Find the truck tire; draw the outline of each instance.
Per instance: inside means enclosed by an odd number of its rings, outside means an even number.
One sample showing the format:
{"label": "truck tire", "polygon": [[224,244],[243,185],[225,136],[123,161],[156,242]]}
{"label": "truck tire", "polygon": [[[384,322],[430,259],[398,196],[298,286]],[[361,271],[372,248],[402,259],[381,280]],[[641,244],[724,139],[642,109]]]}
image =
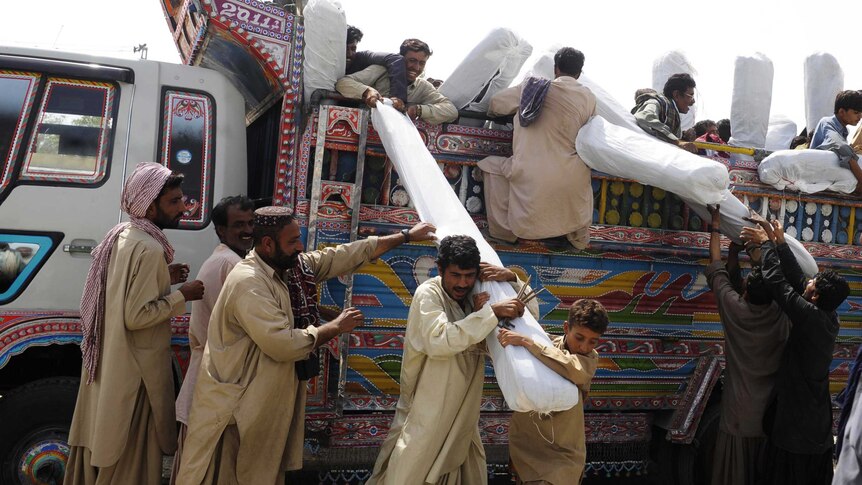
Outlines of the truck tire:
{"label": "truck tire", "polygon": [[67,443],[70,426],[75,406],[80,379],[68,377],[52,377],[31,382],[14,389],[0,399],[0,421],[4,429],[0,443],[0,484],[49,484],[62,482],[69,450]]}

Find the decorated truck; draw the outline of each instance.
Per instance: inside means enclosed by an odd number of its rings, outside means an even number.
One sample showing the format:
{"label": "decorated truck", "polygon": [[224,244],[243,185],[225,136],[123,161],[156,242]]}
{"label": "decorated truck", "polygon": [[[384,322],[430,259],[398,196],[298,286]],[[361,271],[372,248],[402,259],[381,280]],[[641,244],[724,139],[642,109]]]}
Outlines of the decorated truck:
{"label": "decorated truck", "polygon": [[[0,483],[46,483],[62,474],[81,364],[78,307],[92,248],[121,217],[117,202],[124,177],[137,162],[154,160],[184,174],[188,210],[179,229],[166,231],[181,261],[190,262],[193,275],[217,243],[209,215],[215,200],[239,193],[294,209],[310,249],[397,231],[418,222],[418,216],[371,123],[368,109],[329,92],[317,92],[307,104],[302,99],[304,21],[300,3],[283,7],[255,0],[162,0],[166,21],[186,66],[0,47],[0,318]],[[708,474],[721,397],[724,360],[722,327],[704,277],[709,235],[704,222],[673,193],[594,171],[592,181],[595,208],[589,248],[582,251],[537,240],[494,246],[506,265],[544,291],[540,297],[541,322],[550,333],[561,333],[568,305],[580,298],[597,298],[609,311],[612,324],[599,346],[600,366],[586,401],[587,476],[658,474],[664,483],[701,483]],[[324,347],[319,376],[309,381],[304,469],[321,483],[362,483],[367,477],[392,418],[399,393],[399,375],[406,318],[413,290],[436,272],[433,244],[406,244],[348,277],[321,286],[321,305],[336,308],[351,303],[367,316],[363,327]],[[754,162],[726,161],[736,197],[761,214],[779,218],[823,267],[835,268],[850,281],[851,296],[839,309],[842,324],[830,376],[832,395],[842,390],[859,338],[860,281],[859,200],[829,193],[810,195],[780,192],[760,183]],[[486,227],[482,175],[475,163],[487,155],[511,155],[511,131],[481,128],[472,122],[435,125],[418,122],[416,127],[452,188],[480,228]],[[488,362],[480,423],[491,476],[508,475],[507,432],[510,414]],[[172,320],[176,381],[180,383],[189,358],[187,316]]]}

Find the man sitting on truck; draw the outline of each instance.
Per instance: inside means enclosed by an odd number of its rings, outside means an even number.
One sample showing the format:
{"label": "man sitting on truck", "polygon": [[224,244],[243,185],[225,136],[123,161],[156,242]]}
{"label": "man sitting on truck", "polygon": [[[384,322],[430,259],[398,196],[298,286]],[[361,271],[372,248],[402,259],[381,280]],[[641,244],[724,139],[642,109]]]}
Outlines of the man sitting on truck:
{"label": "man sitting on truck", "polygon": [[688,113],[690,106],[695,103],[694,91],[696,84],[693,78],[688,74],[682,72],[671,76],[665,83],[662,94],[645,92],[636,98],[636,105],[631,111],[635,118],[638,125],[647,133],[659,139],[678,146],[692,153],[698,153],[695,145],[682,139],[680,114]]}
{"label": "man sitting on truck", "polygon": [[176,402],[176,419],[180,424],[178,435],[177,451],[174,458],[172,476],[173,484],[179,470],[195,384],[207,338],[207,332],[211,315],[227,275],[246,255],[253,245],[253,234],[254,202],[247,197],[239,195],[224,198],[212,209],[212,219],[215,231],[220,241],[213,252],[200,268],[197,279],[203,282],[208,291],[202,299],[193,303],[189,326],[189,342],[191,354],[185,378]]}
{"label": "man sitting on truck", "polygon": [[357,51],[358,43],[362,40],[364,33],[355,26],[348,26],[347,33],[346,58],[347,62],[345,71],[346,75],[353,74],[373,65],[386,66],[390,85],[390,98],[395,109],[402,111],[406,108],[407,92],[406,72],[404,56],[394,53],[380,53],[368,51]]}
{"label": "man sitting on truck", "polygon": [[[458,116],[458,112],[454,104],[436,90],[432,84],[420,77],[432,52],[427,44],[417,39],[407,39],[401,45],[400,52],[406,64],[407,94],[407,115],[414,120],[423,120],[429,123],[436,124],[454,121]],[[375,107],[377,102],[383,98],[393,96],[390,81],[383,66],[372,65],[361,71],[341,78],[336,84],[336,90],[347,98],[360,99],[369,107]]]}
{"label": "man sitting on truck", "polygon": [[184,313],[186,302],[198,300],[203,296],[205,286],[199,281],[192,281],[171,292],[171,285],[186,281],[188,265],[172,264],[174,251],[162,229],[177,227],[186,208],[181,187],[183,177],[156,163],[140,163],[125,183],[121,198],[121,208],[132,220],[115,226],[95,249],[81,302],[81,314],[83,366],[79,391],[68,441],[70,448],[64,483],[81,485],[106,484],[161,484],[162,455],[174,452],[177,442],[175,417],[170,318]]}
{"label": "man sitting on truck", "polygon": [[272,484],[285,482],[285,472],[302,468],[307,380],[315,376],[321,367],[313,356],[314,351],[339,335],[351,331],[363,321],[362,313],[356,308],[346,308],[334,320],[322,324],[317,302],[317,283],[354,271],[362,265],[405,242],[431,240],[434,226],[422,223],[393,235],[374,237],[317,251],[304,252],[299,224],[290,209],[281,205],[256,209],[254,219],[254,248],[228,275],[212,313],[203,357],[195,388],[188,430],[177,482],[186,485],[206,483]]}
{"label": "man sitting on truck", "polygon": [[502,90],[491,98],[488,115],[499,116],[520,113],[514,118],[513,155],[509,157],[489,156],[479,162],[485,185],[485,198],[490,237],[512,243],[519,239],[543,239],[564,236],[572,246],[580,250],[588,246],[590,226],[593,214],[593,195],[590,170],[576,152],[576,140],[580,129],[596,112],[596,98],[590,90],[578,82],[584,62],[584,54],[570,47],[563,47],[554,56],[555,79],[551,81],[530,77],[520,85]]}
{"label": "man sitting on truck", "polygon": [[485,455],[478,428],[485,364],[484,339],[502,319],[522,316],[525,304],[516,298],[489,304],[488,292],[470,295],[478,278],[495,281],[508,281],[519,290],[523,285],[511,270],[480,263],[480,253],[475,241],[467,235],[446,236],[440,243],[437,261],[439,275],[421,284],[416,290],[409,310],[400,377],[401,390],[394,417],[387,437],[382,445],[371,477],[365,485],[414,485],[446,483],[477,484],[488,482]]}
{"label": "man sitting on truck", "polygon": [[764,278],[775,302],[789,317],[792,323],[788,340],[782,356],[775,385],[775,395],[764,420],[764,428],[769,437],[765,452],[764,483],[777,485],[830,484],[833,474],[832,406],[829,388],[829,376],[839,324],[836,311],[849,294],[849,285],[845,279],[832,270],[823,271],[807,280],[791,252],[782,253],[780,261],[777,246],[784,244],[781,223],[760,221],[758,227],[743,227],[741,238],[761,246]]}
{"label": "man sitting on truck", "polygon": [[836,97],[833,116],[825,117],[820,120],[813,131],[809,147],[812,149],[827,150],[837,154],[841,167],[848,168],[852,172],[857,181],[856,195],[862,195],[862,169],[859,165],[859,156],[848,141],[848,125],[857,125],[862,119],[862,91],[845,90],[839,93]]}
{"label": "man sitting on truck", "polygon": [[[731,242],[726,265],[721,261],[721,236],[719,232],[721,221],[719,206],[710,209],[712,214],[712,231],[709,249],[710,263],[705,272],[708,285],[714,293],[725,338],[726,370],[719,426],[713,457],[712,485],[740,485],[760,483],[763,466],[762,451],[766,443],[766,435],[763,429],[763,418],[772,395],[782,353],[790,331],[790,320],[772,299],[759,266],[755,264],[747,277],[740,282],[739,254],[743,246]],[[779,244],[779,251],[790,252],[789,246]],[[782,261],[787,258],[782,252]]]}

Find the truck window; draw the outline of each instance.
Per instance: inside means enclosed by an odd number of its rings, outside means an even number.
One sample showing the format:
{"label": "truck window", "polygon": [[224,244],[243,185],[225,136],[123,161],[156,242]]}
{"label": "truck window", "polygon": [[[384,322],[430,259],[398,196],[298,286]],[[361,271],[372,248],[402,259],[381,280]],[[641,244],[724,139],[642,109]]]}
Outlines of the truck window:
{"label": "truck window", "polygon": [[14,71],[0,71],[0,157],[0,192],[1,194],[10,183],[14,165],[24,136],[24,129],[36,95],[36,91],[41,77],[39,74]]}
{"label": "truck window", "polygon": [[41,234],[31,234],[9,233],[0,230],[0,305],[8,303],[21,293],[58,242],[62,239],[62,235],[45,233]]}
{"label": "truck window", "polygon": [[215,108],[213,99],[207,94],[167,88],[164,92],[162,107],[162,123],[159,145],[160,163],[171,169],[184,175],[183,189],[187,210],[180,224],[180,229],[199,229],[208,225],[212,203],[212,192],[214,140],[213,136],[214,130]]}
{"label": "truck window", "polygon": [[33,130],[20,177],[21,181],[37,181],[95,185],[104,178],[110,151],[114,119],[115,85],[111,83],[55,78],[49,78],[39,110],[37,123]]}

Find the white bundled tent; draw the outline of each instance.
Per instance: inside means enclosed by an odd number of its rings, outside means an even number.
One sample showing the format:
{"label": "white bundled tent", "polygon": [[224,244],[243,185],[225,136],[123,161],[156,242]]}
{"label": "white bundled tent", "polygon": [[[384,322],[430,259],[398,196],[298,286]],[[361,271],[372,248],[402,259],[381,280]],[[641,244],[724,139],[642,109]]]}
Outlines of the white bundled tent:
{"label": "white bundled tent", "polygon": [[[372,110],[372,120],[386,150],[401,178],[422,221],[433,223],[437,228],[437,237],[463,234],[474,238],[480,250],[482,261],[498,265],[503,265],[497,254],[485,240],[453,191],[410,120],[405,116],[387,105],[378,104],[378,108]],[[523,412],[534,411],[545,413],[569,409],[578,403],[579,393],[578,387],[543,364],[524,348],[516,346],[502,347],[497,340],[496,328],[486,339],[499,386],[508,405],[513,410]],[[550,346],[550,340],[531,314],[526,311],[523,317],[513,320],[515,331]],[[495,282],[480,282],[475,291],[489,291],[491,303],[515,297],[515,293],[510,284]]]}
{"label": "white bundled tent", "polygon": [[773,153],[760,162],[758,170],[761,181],[780,190],[792,190],[807,193],[813,193],[830,190],[847,194],[852,193],[857,185],[857,180],[849,169],[840,166],[838,156],[831,151],[806,149],[808,150],[781,150]]}
{"label": "white bundled tent", "polygon": [[762,53],[757,53],[747,56],[738,56],[735,61],[734,80],[730,118],[732,135],[729,141],[730,145],[754,148],[764,148],[768,129],[772,95],[772,88],[774,71],[772,61]]}
{"label": "white bundled tent", "polygon": [[[662,93],[665,83],[674,74],[685,73],[694,77],[698,73],[682,51],[670,51],[660,56],[654,61],[652,75],[652,86],[658,93]],[[697,111],[697,104],[690,106],[688,113],[680,113],[681,129],[684,131],[693,127],[696,121]]]}
{"label": "white bundled tent", "polygon": [[790,144],[797,133],[797,125],[789,118],[783,115],[772,115],[769,119],[768,129],[765,140],[765,149],[771,151],[784,150],[789,148]]}
{"label": "white bundled tent", "polygon": [[305,103],[309,101],[312,93],[319,89],[333,90],[338,79],[344,75],[346,67],[346,35],[347,25],[345,13],[340,3],[335,0],[310,0],[303,11],[305,30],[305,40],[303,68],[304,97]]}
{"label": "white bundled tent", "polygon": [[493,30],[478,44],[470,52],[445,81],[439,90],[445,96],[459,109],[465,109],[469,111],[486,112],[492,96],[510,85],[531,53],[532,46],[510,29],[498,28]]}
{"label": "white bundled tent", "polygon": [[810,136],[821,118],[833,115],[835,98],[844,88],[844,73],[836,58],[831,54],[823,52],[818,52],[807,57],[804,62],[804,88],[806,127]]}

